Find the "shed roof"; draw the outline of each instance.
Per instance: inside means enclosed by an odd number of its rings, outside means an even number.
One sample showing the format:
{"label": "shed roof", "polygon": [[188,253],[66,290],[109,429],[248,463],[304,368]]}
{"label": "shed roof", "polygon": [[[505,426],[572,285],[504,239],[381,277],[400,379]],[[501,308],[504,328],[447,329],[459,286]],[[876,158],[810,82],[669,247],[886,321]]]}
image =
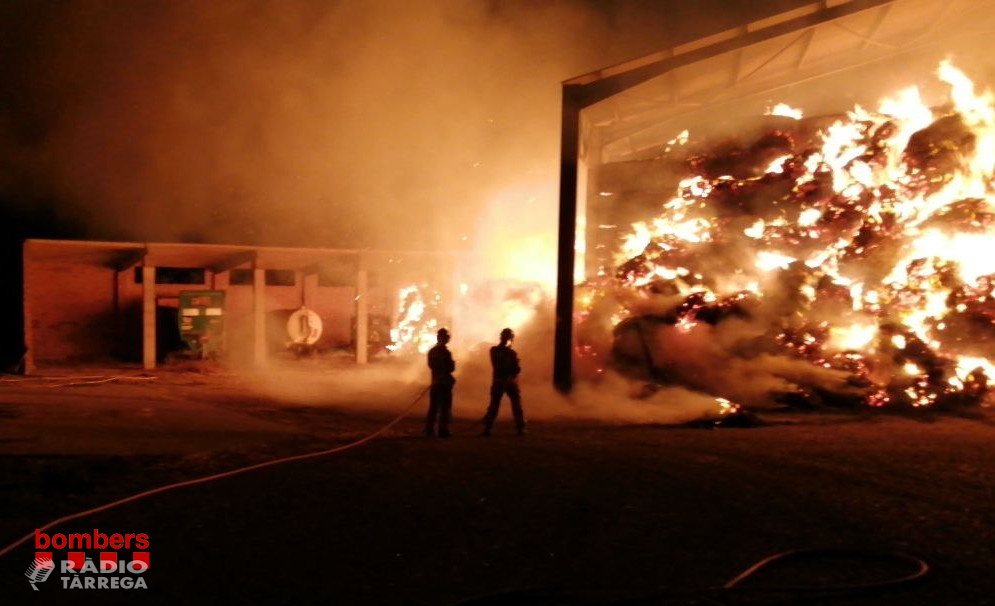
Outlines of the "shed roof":
{"label": "shed roof", "polygon": [[[790,89],[818,81],[844,83],[844,90],[834,90],[834,100],[852,93],[875,99],[898,86],[893,66],[919,63],[926,67],[953,53],[958,62],[980,62],[982,72],[991,71],[990,37],[995,29],[995,0],[829,0],[817,2],[609,68],[605,68],[564,82],[565,88],[587,98],[582,116],[584,134],[583,149],[593,163],[627,160],[666,142],[691,122],[713,119],[752,98],[759,103],[768,96],[791,95]],[[858,74],[861,91],[845,90],[855,80]]]}

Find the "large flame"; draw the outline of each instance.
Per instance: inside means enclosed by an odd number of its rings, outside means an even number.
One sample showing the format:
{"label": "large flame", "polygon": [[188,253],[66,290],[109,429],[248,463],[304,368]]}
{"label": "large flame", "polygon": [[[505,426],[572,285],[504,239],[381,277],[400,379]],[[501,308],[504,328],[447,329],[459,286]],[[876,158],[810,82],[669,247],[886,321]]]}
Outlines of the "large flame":
{"label": "large flame", "polygon": [[393,353],[413,352],[426,353],[436,341],[436,332],[441,326],[439,317],[439,306],[442,296],[433,291],[426,285],[411,285],[400,289],[398,296],[399,311],[395,326],[390,330],[391,342],[386,348]]}
{"label": "large flame", "polygon": [[457,343],[469,345],[496,339],[499,330],[507,327],[518,331],[530,323],[549,294],[546,286],[538,282],[506,279],[490,279],[473,283],[461,282],[449,298],[426,284],[415,284],[403,287],[398,292],[398,314],[391,332],[391,343],[386,347],[391,353],[404,355],[425,354],[436,342],[438,328],[446,327],[453,333]]}
{"label": "large flame", "polygon": [[[936,74],[950,91],[947,100],[930,108],[916,86],[881,100],[875,111],[858,106],[824,127],[808,142],[788,124],[767,138],[766,147],[753,146],[757,168],[746,174],[720,174],[702,158],[690,158],[691,171],[657,215],[636,223],[618,245],[613,275],[589,286],[580,300],[578,355],[591,349],[583,340],[591,326],[612,326],[617,340],[633,316],[649,314],[685,331],[703,319],[713,325],[728,315],[764,316],[779,351],[822,367],[846,370],[860,379],[866,403],[877,406],[899,402],[917,407],[982,395],[989,377],[995,378],[995,107],[991,90],[978,91],[973,82],[949,61],[942,61]],[[779,103],[766,113],[806,124],[802,111]]]}

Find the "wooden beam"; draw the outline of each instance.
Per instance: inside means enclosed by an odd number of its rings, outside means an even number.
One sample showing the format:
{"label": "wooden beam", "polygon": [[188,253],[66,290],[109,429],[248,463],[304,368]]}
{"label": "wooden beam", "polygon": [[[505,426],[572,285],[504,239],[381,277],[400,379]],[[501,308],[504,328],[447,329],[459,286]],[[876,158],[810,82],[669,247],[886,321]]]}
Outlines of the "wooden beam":
{"label": "wooden beam", "polygon": [[142,317],[143,353],[143,368],[147,370],[155,369],[156,363],[156,267],[149,265],[142,265],[142,270],[143,313]]}

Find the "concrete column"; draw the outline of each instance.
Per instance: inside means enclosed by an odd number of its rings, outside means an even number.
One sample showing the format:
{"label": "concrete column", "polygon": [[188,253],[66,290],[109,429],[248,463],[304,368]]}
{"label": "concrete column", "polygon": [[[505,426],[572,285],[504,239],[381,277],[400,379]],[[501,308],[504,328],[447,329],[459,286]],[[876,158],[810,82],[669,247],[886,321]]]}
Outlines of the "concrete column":
{"label": "concrete column", "polygon": [[32,273],[28,262],[27,243],[24,244],[23,251],[23,322],[24,320],[23,331],[24,345],[26,349],[24,360],[24,370],[25,374],[29,374],[35,371],[34,333],[33,328],[33,310]]}
{"label": "concrete column", "polygon": [[156,368],[156,266],[142,265],[143,318],[143,368],[149,370]]}
{"label": "concrete column", "polygon": [[266,363],[266,338],[265,309],[266,305],[265,296],[265,269],[253,266],[253,357],[255,364],[262,366]]}
{"label": "concrete column", "polygon": [[580,137],[580,110],[590,102],[579,98],[568,85],[564,85],[561,119],[561,146],[558,235],[558,254],[553,379],[555,387],[564,394],[571,390],[573,381],[573,354],[574,274],[577,221],[578,164]]}
{"label": "concrete column", "polygon": [[115,321],[120,310],[121,274],[121,270],[115,270],[113,275],[111,287],[112,289],[112,309],[115,315]]}
{"label": "concrete column", "polygon": [[222,350],[226,356],[229,351],[229,335],[232,326],[229,315],[229,302],[230,270],[226,269],[222,271],[212,272],[212,289],[225,291],[224,328],[222,335]]}
{"label": "concrete column", "polygon": [[368,361],[368,324],[369,320],[368,309],[368,276],[365,261],[361,257],[357,274],[356,303],[356,319],[357,323],[356,338],[356,360],[357,364],[366,364]]}

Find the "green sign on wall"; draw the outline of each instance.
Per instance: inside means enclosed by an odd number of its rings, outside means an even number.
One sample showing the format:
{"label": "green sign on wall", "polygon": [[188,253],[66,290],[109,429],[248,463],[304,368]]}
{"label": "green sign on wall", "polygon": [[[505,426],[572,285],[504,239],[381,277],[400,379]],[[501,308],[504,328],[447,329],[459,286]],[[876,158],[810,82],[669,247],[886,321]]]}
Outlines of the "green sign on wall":
{"label": "green sign on wall", "polygon": [[222,352],[224,338],[225,291],[215,290],[191,290],[179,292],[179,308],[178,319],[181,338],[194,354],[202,358],[213,358]]}

